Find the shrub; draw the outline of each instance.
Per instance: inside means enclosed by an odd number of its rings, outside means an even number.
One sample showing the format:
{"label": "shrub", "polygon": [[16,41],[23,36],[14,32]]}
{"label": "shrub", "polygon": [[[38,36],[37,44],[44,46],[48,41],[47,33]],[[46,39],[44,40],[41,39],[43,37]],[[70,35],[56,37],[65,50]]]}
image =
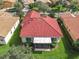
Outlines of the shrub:
{"label": "shrub", "polygon": [[40,1],[30,4],[29,5],[30,9],[35,9],[39,11],[46,12],[50,11],[51,9],[48,5]]}
{"label": "shrub", "polygon": [[74,41],[73,43],[75,47],[79,47],[79,41]]}

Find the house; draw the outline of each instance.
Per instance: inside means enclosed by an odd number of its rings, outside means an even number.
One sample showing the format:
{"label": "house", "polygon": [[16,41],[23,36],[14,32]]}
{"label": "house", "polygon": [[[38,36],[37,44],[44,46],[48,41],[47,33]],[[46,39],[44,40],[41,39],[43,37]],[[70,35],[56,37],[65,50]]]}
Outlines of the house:
{"label": "house", "polygon": [[3,8],[8,8],[14,6],[14,5],[17,0],[3,0]]}
{"label": "house", "polygon": [[79,15],[74,15],[68,12],[66,13],[61,13],[60,16],[61,20],[63,23],[69,34],[71,38],[70,40],[74,42],[77,41],[79,41]]}
{"label": "house", "polygon": [[34,50],[37,51],[50,51],[53,38],[54,39],[60,40],[58,39],[61,38],[62,34],[58,24],[55,18],[51,18],[51,17],[45,15],[41,15],[40,13],[33,10],[31,11],[29,11],[25,17],[21,25],[22,28],[21,29],[20,37],[22,38],[22,42],[25,43],[29,42],[28,41],[32,43],[33,45]]}
{"label": "house", "polygon": [[27,5],[31,3],[34,3],[34,0],[23,0],[21,1],[25,4],[23,5]]}
{"label": "house", "polygon": [[10,13],[6,12],[0,12],[0,44],[7,44],[11,38],[19,23],[19,17],[14,16]]}
{"label": "house", "polygon": [[49,0],[22,0],[24,4],[25,5],[29,5],[27,4],[33,3],[37,1],[40,1],[44,3],[51,3],[51,1]]}
{"label": "house", "polygon": [[51,3],[51,1],[49,0],[37,0],[35,1],[40,1],[44,3]]}

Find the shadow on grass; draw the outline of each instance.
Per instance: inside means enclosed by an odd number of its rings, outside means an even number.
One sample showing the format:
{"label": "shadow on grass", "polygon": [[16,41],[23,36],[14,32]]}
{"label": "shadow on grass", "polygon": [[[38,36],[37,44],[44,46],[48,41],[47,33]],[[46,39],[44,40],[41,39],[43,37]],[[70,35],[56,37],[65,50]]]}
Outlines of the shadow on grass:
{"label": "shadow on grass", "polygon": [[14,45],[16,46],[21,44],[22,42],[21,43],[20,32],[20,27],[21,29],[20,24],[16,29],[15,31],[8,44],[11,46]]}
{"label": "shadow on grass", "polygon": [[36,54],[42,54],[42,51],[34,51],[31,53]]}
{"label": "shadow on grass", "polygon": [[[75,50],[73,50],[73,47],[72,44],[70,40],[71,38],[68,32],[66,31],[66,28],[64,27],[64,25],[60,26],[61,29],[63,34],[63,37],[62,40],[65,48],[65,51],[67,55],[67,58],[66,59],[76,59],[77,57],[79,57],[79,51],[75,51]],[[59,24],[60,25],[60,24]]]}
{"label": "shadow on grass", "polygon": [[0,46],[3,46],[5,44],[0,44]]}

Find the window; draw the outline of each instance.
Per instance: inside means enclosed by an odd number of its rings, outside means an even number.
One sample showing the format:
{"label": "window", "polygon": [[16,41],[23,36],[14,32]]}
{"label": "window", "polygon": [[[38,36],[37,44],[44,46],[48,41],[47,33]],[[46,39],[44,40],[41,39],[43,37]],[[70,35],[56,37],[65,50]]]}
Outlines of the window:
{"label": "window", "polygon": [[49,48],[50,46],[50,44],[35,44],[35,48]]}
{"label": "window", "polygon": [[14,28],[15,30],[15,27]]}
{"label": "window", "polygon": [[4,39],[0,39],[0,41],[4,41]]}
{"label": "window", "polygon": [[4,37],[1,37],[0,35],[0,41],[4,41]]}
{"label": "window", "polygon": [[31,38],[26,38],[26,42],[31,42]]}
{"label": "window", "polygon": [[12,35],[12,30],[11,33]]}

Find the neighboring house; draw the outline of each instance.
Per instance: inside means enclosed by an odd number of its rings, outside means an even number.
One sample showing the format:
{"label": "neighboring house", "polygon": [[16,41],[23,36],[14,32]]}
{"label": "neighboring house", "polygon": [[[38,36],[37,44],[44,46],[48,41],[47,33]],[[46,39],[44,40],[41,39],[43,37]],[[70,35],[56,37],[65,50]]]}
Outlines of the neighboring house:
{"label": "neighboring house", "polygon": [[11,14],[7,12],[0,12],[0,44],[7,44],[11,38],[13,34],[19,23],[19,17],[14,16]]}
{"label": "neighboring house", "polygon": [[44,3],[51,3],[51,1],[49,0],[22,0],[24,4],[25,5],[29,5],[27,4],[33,3],[37,1],[40,1]]}
{"label": "neighboring house", "polygon": [[34,0],[22,0],[22,1],[24,5],[24,7],[22,11],[24,12],[24,15],[26,15],[26,14],[29,10],[29,5],[30,3],[34,3]]}
{"label": "neighboring house", "polygon": [[20,35],[21,39],[22,37],[22,42],[25,43],[29,42],[28,41],[32,43],[33,43],[33,47],[35,51],[50,51],[53,38],[54,39],[60,40],[58,39],[61,38],[62,34],[58,24],[55,18],[51,18],[51,17],[45,15],[41,15],[39,12],[33,11],[29,11],[25,17],[21,25],[22,27]]}
{"label": "neighboring house", "polygon": [[30,9],[26,7],[22,9],[22,12],[24,13],[24,17]]}
{"label": "neighboring house", "polygon": [[64,25],[68,32],[71,38],[70,40],[74,42],[75,41],[79,41],[79,15],[76,16],[70,13],[62,13],[60,14],[61,20],[64,24]]}
{"label": "neighboring house", "polygon": [[15,4],[17,0],[3,0],[3,8],[8,8],[14,6],[14,4]]}
{"label": "neighboring house", "polygon": [[49,0],[37,0],[35,1],[40,1],[44,3],[51,3],[51,1]]}
{"label": "neighboring house", "polygon": [[21,1],[25,4],[23,5],[27,5],[31,3],[34,3],[34,0],[23,0]]}

